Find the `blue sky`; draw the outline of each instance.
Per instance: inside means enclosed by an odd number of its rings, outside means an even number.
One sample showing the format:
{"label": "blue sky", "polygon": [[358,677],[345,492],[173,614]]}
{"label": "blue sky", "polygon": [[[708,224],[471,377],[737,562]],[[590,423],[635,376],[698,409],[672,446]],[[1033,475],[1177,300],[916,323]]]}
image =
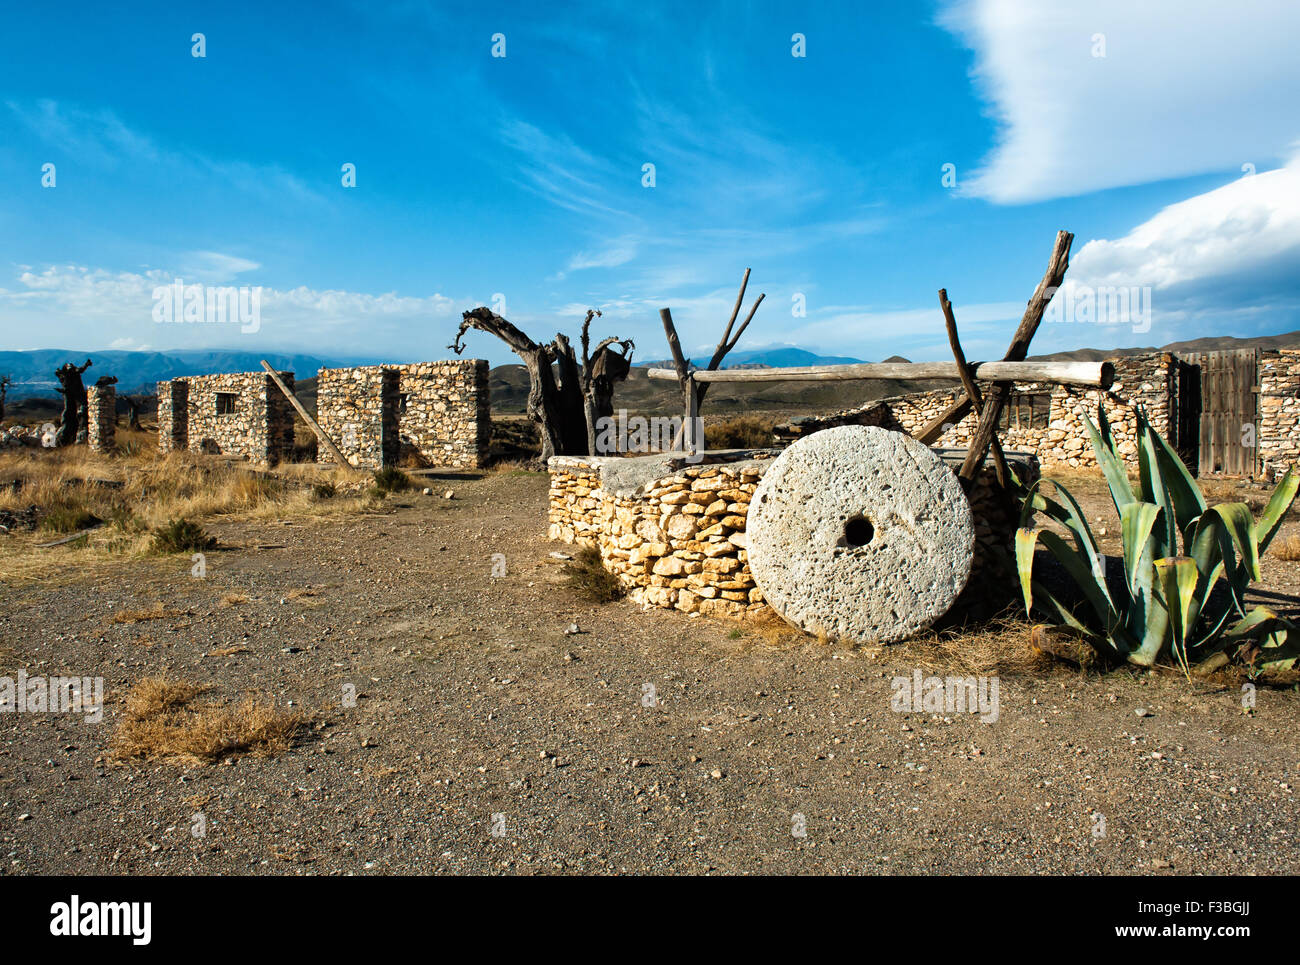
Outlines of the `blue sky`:
{"label": "blue sky", "polygon": [[[81,5],[76,17],[48,4],[11,9],[0,41],[0,349],[227,348],[405,359],[444,358],[462,310],[504,297],[505,315],[539,340],[577,329],[587,306],[603,310],[599,333],[635,338],[641,360],[666,355],[657,309],[669,305],[691,353],[712,349],[745,266],[753,269],[749,293],[768,295],[740,348],[785,344],[870,359],[948,357],[935,290],[947,287],[972,358],[1000,357],[1061,227],[1075,232],[1072,298],[1099,288],[1146,291],[1150,314],[1087,320],[1084,310],[1045,323],[1034,350],[1159,344],[1206,335],[1300,330],[1300,69],[1290,45],[1300,33],[1300,8],[1290,2],[1199,2],[962,3],[315,4],[310,8],[262,4]],[[261,318],[255,332],[225,323],[158,324],[152,292],[178,278],[189,284],[262,287]],[[513,362],[500,342],[471,334],[469,354]],[[343,164],[356,165],[356,187],[341,184]],[[193,34],[203,33],[206,57],[193,57]],[[505,57],[493,57],[493,34],[505,35]],[[792,56],[793,34],[805,36],[805,57]],[[655,186],[643,187],[643,164],[654,164]],[[54,164],[55,186],[42,186],[45,165]]]}

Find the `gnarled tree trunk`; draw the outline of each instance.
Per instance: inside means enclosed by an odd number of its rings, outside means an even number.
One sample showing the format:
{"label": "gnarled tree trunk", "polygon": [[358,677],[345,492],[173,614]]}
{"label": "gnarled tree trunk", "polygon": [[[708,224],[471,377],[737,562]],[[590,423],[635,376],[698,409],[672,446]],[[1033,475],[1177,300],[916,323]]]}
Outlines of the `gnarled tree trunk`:
{"label": "gnarled tree trunk", "polygon": [[[487,332],[503,340],[521,360],[528,371],[530,384],[526,411],[529,418],[539,425],[543,462],[554,455],[587,455],[595,450],[595,420],[612,414],[613,383],[626,378],[630,365],[632,342],[608,338],[598,346],[595,356],[588,356],[589,326],[592,318],[601,314],[597,311],[589,311],[582,332],[583,358],[581,366],[567,336],[558,333],[549,345],[535,342],[509,321],[484,306],[464,312],[454,342],[449,346],[458,356],[464,349],[463,337],[471,328]],[[616,343],[624,348],[622,356],[611,350]]]}
{"label": "gnarled tree trunk", "polygon": [[85,441],[86,429],[84,418],[87,406],[87,394],[82,378],[83,373],[93,364],[89,358],[84,365],[78,367],[68,362],[54,372],[61,385],[57,390],[64,396],[64,408],[56,440],[58,446],[62,447]]}

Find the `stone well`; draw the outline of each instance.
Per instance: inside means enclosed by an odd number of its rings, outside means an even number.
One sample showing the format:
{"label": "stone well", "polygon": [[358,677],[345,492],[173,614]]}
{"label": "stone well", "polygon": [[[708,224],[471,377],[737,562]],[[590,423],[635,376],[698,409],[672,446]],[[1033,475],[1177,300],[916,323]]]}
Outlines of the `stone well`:
{"label": "stone well", "polygon": [[[606,567],[620,578],[635,602],[706,615],[748,619],[774,616],[749,567],[747,519],[755,489],[782,450],[706,451],[699,462],[688,463],[680,453],[648,456],[561,456],[550,458],[549,538],[598,548]],[[975,544],[970,576],[950,615],[981,615],[1013,599],[1016,592],[1013,544],[1020,509],[1003,498],[990,460],[969,495]],[[1007,453],[1008,460],[1027,484],[1038,477],[1038,459],[1029,453]],[[964,458],[965,449],[933,449],[954,473]]]}

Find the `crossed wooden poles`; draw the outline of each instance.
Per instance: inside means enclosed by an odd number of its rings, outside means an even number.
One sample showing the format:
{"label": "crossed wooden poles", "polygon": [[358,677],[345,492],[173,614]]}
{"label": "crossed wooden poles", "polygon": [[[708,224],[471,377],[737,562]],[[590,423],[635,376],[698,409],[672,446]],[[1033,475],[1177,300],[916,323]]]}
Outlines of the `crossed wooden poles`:
{"label": "crossed wooden poles", "polygon": [[[980,391],[960,343],[952,305],[944,288],[938,292],[950,345],[966,392],[918,434],[918,440],[928,445],[940,437],[947,427],[959,423],[972,408],[979,412],[979,419],[959,475],[964,488],[969,489],[985,460],[988,449],[992,448],[998,482],[1004,488],[1008,486],[1010,477],[997,431],[1002,411],[1011,394],[1013,382],[994,382],[987,396]],[[1041,322],[1047,305],[1061,284],[1067,269],[1069,252],[1074,235],[1061,229],[1057,234],[1047,270],[1032,296],[1003,361],[1021,361],[1025,359],[1029,345]]]}

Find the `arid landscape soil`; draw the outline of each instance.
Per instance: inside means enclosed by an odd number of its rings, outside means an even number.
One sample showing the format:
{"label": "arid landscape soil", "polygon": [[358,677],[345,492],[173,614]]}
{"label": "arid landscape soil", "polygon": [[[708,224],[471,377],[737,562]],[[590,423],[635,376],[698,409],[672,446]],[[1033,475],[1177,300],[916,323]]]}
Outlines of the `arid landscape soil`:
{"label": "arid landscape soil", "polygon": [[[596,606],[577,596],[557,554],[574,550],[545,540],[546,475],[511,469],[417,478],[417,487],[346,513],[212,517],[203,526],[219,540],[199,578],[188,554],[106,557],[71,545],[42,550],[52,562],[37,572],[0,557],[0,674],[103,676],[106,690],[102,723],[69,714],[0,713],[0,871],[9,874],[815,873],[1296,874],[1299,870],[1296,731],[1300,702],[1294,686],[1260,686],[1253,714],[1243,710],[1240,678],[1186,679],[1176,670],[1087,672],[1031,659],[1023,622],[874,649],[823,643],[789,631],[642,609],[625,600]],[[131,688],[159,676],[209,687],[204,697],[229,708],[256,694],[306,722],[287,747],[199,762],[114,755]],[[992,724],[973,714],[900,713],[891,709],[891,679],[922,673],[998,675],[1001,712]],[[1268,556],[1266,589],[1291,598],[1300,582],[1300,564]],[[1099,480],[1077,480],[1097,521],[1113,515]]]}

